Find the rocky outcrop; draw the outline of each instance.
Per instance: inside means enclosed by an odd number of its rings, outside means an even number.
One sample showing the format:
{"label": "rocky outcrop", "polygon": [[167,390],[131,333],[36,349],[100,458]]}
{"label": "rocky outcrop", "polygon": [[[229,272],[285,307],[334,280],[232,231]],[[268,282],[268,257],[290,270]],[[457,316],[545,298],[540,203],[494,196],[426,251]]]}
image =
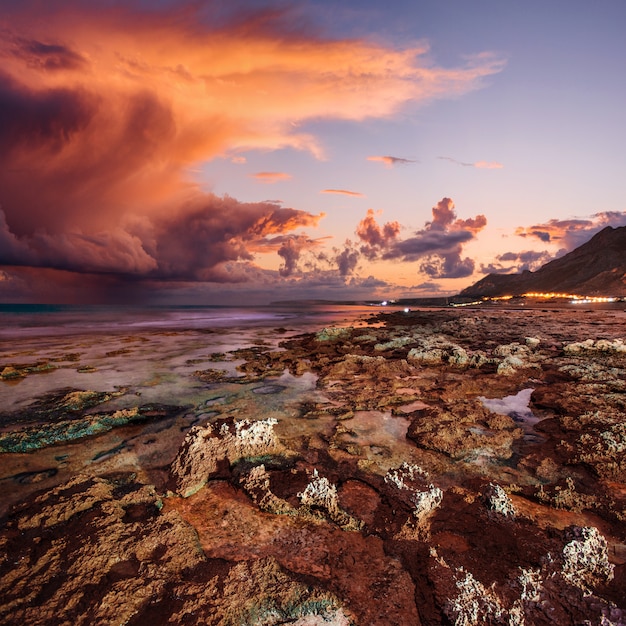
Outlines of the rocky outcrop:
{"label": "rocky outcrop", "polygon": [[458,460],[463,459],[490,458],[494,460],[505,460],[512,456],[514,442],[523,437],[523,432],[511,418],[493,413],[486,409],[479,400],[474,401],[454,401],[440,407],[435,406],[415,411],[406,436],[414,441],[419,447],[441,453]]}
{"label": "rocky outcrop", "polygon": [[257,457],[279,454],[286,451],[274,434],[273,428],[276,423],[275,419],[254,421],[242,420],[229,423],[223,422],[218,425],[195,426],[188,433],[178,454],[171,467],[171,474],[175,482],[176,490],[180,495],[187,497],[194,493],[219,471],[221,463],[228,465],[242,458]]}

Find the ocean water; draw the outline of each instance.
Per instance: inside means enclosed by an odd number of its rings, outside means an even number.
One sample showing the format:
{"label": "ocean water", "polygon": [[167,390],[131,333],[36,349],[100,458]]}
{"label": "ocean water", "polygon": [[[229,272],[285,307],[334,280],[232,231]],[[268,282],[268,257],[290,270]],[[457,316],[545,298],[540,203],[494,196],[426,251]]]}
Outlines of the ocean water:
{"label": "ocean water", "polygon": [[278,351],[282,340],[329,326],[360,324],[379,311],[370,307],[331,306],[231,307],[100,307],[5,305],[0,307],[0,373],[14,367],[25,375],[0,379],[0,430],[16,429],[14,416],[24,415],[36,402],[51,403],[45,398],[78,390],[111,394],[111,399],[90,409],[88,413],[105,413],[154,404],[183,407],[176,418],[115,428],[103,434],[43,448],[35,452],[0,454],[0,487],[5,495],[0,511],[31,492],[60,483],[78,473],[100,474],[115,471],[138,471],[148,483],[159,480],[152,473],[172,461],[191,425],[207,423],[218,416],[239,419],[278,419],[277,432],[285,440],[318,435],[327,425],[298,419],[304,402],[326,402],[311,372],[297,377],[287,373],[257,382],[203,382],[195,373],[210,369],[223,371],[228,376],[238,376],[237,366],[244,362],[230,353],[236,349],[256,347]]}

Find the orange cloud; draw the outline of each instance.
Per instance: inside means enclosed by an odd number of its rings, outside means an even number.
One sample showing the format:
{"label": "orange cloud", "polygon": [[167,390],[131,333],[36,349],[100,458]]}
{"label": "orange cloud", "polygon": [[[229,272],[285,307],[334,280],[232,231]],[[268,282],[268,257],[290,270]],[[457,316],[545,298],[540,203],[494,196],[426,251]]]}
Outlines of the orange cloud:
{"label": "orange cloud", "polygon": [[[0,250],[4,263],[38,267],[161,276],[229,277],[237,272],[216,270],[225,263],[250,262],[248,244],[263,233],[286,233],[294,224],[277,208],[204,194],[189,175],[199,163],[247,149],[300,149],[323,158],[323,149],[314,135],[298,130],[306,121],[327,119],[355,121],[392,116],[405,104],[458,95],[480,87],[483,78],[503,69],[503,60],[484,54],[458,68],[437,67],[424,46],[396,48],[367,40],[326,38],[302,28],[297,31],[273,7],[224,20],[217,3],[181,2],[164,9],[160,2],[146,10],[139,0],[124,3],[22,0],[18,3],[4,3],[0,33],[0,112],[11,123],[0,125],[0,200],[6,219],[0,225],[7,247]],[[259,172],[255,178],[268,182],[287,179],[284,173]],[[315,225],[321,217],[299,211],[297,224]],[[258,226],[258,216],[281,215],[274,225]],[[177,234],[170,246],[167,227]]]}
{"label": "orange cloud", "polygon": [[340,189],[324,189],[319,193],[345,195],[353,197],[366,197],[365,194],[358,192]]}
{"label": "orange cloud", "polygon": [[282,172],[272,172],[264,171],[250,175],[254,178],[263,183],[272,184],[284,180],[288,180],[292,178],[290,174]]}
{"label": "orange cloud", "polygon": [[382,162],[388,168],[392,167],[396,165],[404,165],[415,162],[417,161],[404,158],[392,156],[386,155],[388,156],[371,156],[367,157],[367,161]]}
{"label": "orange cloud", "polygon": [[473,164],[474,167],[482,169],[500,169],[504,167],[501,163],[497,162],[478,161]]}

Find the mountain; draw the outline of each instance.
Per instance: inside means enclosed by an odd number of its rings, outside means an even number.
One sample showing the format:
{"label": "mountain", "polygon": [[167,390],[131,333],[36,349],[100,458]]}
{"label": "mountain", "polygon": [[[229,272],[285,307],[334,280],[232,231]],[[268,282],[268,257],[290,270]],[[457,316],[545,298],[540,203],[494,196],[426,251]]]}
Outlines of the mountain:
{"label": "mountain", "polygon": [[525,271],[520,274],[490,274],[476,283],[462,291],[459,295],[465,297],[516,295],[532,292],[551,292],[588,295],[626,296],[626,226],[615,228],[607,227],[595,235],[587,242],[567,254],[544,265],[535,272]]}

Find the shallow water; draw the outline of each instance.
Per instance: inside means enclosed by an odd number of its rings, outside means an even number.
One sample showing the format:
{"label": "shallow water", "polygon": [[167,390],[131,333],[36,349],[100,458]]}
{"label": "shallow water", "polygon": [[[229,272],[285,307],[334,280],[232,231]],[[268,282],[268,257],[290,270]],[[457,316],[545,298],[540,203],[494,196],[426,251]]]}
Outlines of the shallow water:
{"label": "shallow water", "polygon": [[145,424],[119,427],[95,437],[49,447],[27,454],[3,454],[0,466],[0,484],[6,496],[0,510],[27,493],[59,483],[77,472],[102,473],[120,470],[150,472],[172,461],[188,429],[218,416],[254,419],[277,418],[277,432],[286,442],[326,430],[325,424],[299,419],[303,402],[325,403],[326,399],[316,388],[316,377],[310,372],[296,378],[287,372],[255,383],[201,382],[193,372],[210,369],[222,370],[229,376],[240,376],[235,367],[243,362],[227,353],[236,349],[264,346],[278,351],[281,340],[332,325],[347,325],[374,312],[368,307],[313,307],[244,309],[208,307],[165,309],[55,307],[41,311],[26,306],[18,310],[0,310],[0,373],[6,366],[21,367],[46,363],[49,369],[10,380],[0,380],[0,413],[20,413],[36,399],[63,389],[115,392],[117,396],[89,410],[91,414],[150,404],[178,405],[185,408],[179,416]]}

